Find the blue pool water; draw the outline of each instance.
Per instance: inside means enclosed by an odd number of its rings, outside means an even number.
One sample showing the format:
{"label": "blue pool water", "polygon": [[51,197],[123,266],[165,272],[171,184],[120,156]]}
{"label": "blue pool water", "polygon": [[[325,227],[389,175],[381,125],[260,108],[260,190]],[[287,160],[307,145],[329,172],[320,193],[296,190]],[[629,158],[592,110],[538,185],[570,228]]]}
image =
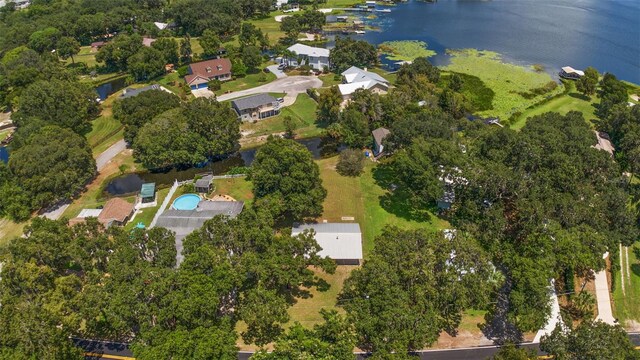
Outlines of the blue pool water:
{"label": "blue pool water", "polygon": [[201,200],[199,196],[195,194],[185,194],[175,199],[173,203],[172,207],[177,210],[195,210]]}

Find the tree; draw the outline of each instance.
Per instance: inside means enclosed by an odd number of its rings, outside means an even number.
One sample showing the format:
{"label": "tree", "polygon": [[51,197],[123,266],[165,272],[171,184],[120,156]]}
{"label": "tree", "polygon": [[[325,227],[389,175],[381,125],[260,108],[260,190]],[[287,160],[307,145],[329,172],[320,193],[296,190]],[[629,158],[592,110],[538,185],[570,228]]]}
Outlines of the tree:
{"label": "tree", "polygon": [[9,165],[12,172],[15,176],[18,184],[29,194],[33,208],[38,208],[53,204],[58,201],[68,199],[81,190],[96,173],[96,165],[90,149],[85,138],[68,129],[61,128],[57,126],[45,126],[29,138],[27,144],[12,153]]}
{"label": "tree", "polygon": [[253,185],[253,191],[258,203],[273,202],[280,205],[280,210],[278,214],[288,215],[295,219],[300,219],[319,216],[322,212],[322,203],[326,196],[326,191],[322,186],[322,182],[320,178],[318,165],[314,163],[310,152],[302,145],[292,140],[270,137],[267,143],[258,150],[252,165],[251,178]]}
{"label": "tree", "polygon": [[55,49],[57,41],[61,38],[61,32],[57,29],[53,27],[49,27],[39,31],[33,32],[29,38],[29,47],[34,50],[41,53],[45,52],[49,52]]}
{"label": "tree", "polygon": [[341,152],[339,156],[339,160],[336,166],[338,173],[344,176],[359,176],[363,172],[365,159],[361,151],[354,149],[348,149]]}
{"label": "tree", "polygon": [[616,76],[610,73],[605,73],[600,83],[600,89],[601,87],[600,95],[601,101],[597,109],[596,114],[600,119],[604,119],[608,117],[613,109],[617,105],[626,104],[628,100],[628,95],[626,87],[623,82],[617,79]]}
{"label": "tree", "polygon": [[94,90],[87,85],[75,82],[56,80],[49,81],[37,81],[25,89],[22,93],[19,100],[19,107],[15,119],[18,126],[25,126],[34,118],[40,119],[49,124],[69,128],[79,133],[86,131],[90,120],[99,114],[99,105],[95,100],[96,96]]}
{"label": "tree", "polygon": [[239,37],[240,46],[243,48],[247,46],[259,46],[264,47],[269,45],[261,29],[257,28],[254,24],[247,22],[243,22],[241,26]]}
{"label": "tree", "polygon": [[316,111],[317,117],[317,121],[321,123],[330,124],[338,122],[340,118],[341,105],[342,101],[342,97],[337,86],[332,86],[332,87],[321,92],[318,98],[318,106]]}
{"label": "tree", "polygon": [[534,349],[530,349],[520,348],[511,343],[510,343],[501,347],[499,351],[492,358],[492,360],[532,360],[539,359]]}
{"label": "tree", "polygon": [[180,99],[174,94],[159,90],[150,90],[141,93],[136,96],[127,98],[114,102],[113,109],[113,116],[125,126],[124,133],[124,139],[130,144],[134,143],[136,137],[139,130],[142,126],[150,121],[156,116],[166,111],[180,106]]}
{"label": "tree", "polygon": [[259,48],[255,46],[245,46],[242,51],[242,62],[247,66],[249,70],[255,71],[259,67],[262,62],[262,56]]}
{"label": "tree", "polygon": [[378,60],[376,48],[372,45],[365,41],[348,38],[337,37],[336,40],[335,47],[331,50],[330,61],[335,72],[338,73],[342,72],[352,66],[356,66],[362,68],[370,67],[376,64]]}
{"label": "tree", "polygon": [[60,58],[64,59],[71,58],[73,64],[75,63],[74,59],[74,55],[78,54],[80,50],[80,43],[73,38],[69,37],[63,37],[57,41],[56,46],[57,53]]}
{"label": "tree", "polygon": [[246,76],[248,68],[247,67],[244,63],[242,59],[237,58],[237,59],[232,60],[232,71],[233,75],[238,77],[242,77]]}
{"label": "tree", "polygon": [[577,90],[587,96],[593,95],[595,93],[596,89],[599,79],[599,74],[597,70],[593,67],[589,67],[584,71],[584,75],[576,81],[576,86]]}
{"label": "tree", "polygon": [[132,35],[121,34],[117,36],[111,41],[101,47],[95,57],[97,62],[104,63],[108,69],[114,70],[127,71],[129,63],[129,58],[133,56],[139,52],[143,46],[141,36],[136,34]]}
{"label": "tree", "polygon": [[295,16],[289,16],[283,18],[280,25],[280,30],[285,32],[285,36],[283,40],[285,44],[292,44],[298,39],[299,33],[303,30],[299,20],[299,17]]}
{"label": "tree", "polygon": [[291,116],[288,115],[284,117],[283,123],[285,127],[285,138],[289,139],[293,139],[295,137],[295,133],[294,132],[296,128],[296,124],[294,120]]}
{"label": "tree", "polygon": [[422,58],[417,58],[410,64],[403,64],[398,73],[398,83],[405,83],[410,82],[420,76],[427,77],[428,81],[434,84],[438,83],[440,76],[440,70],[436,67],[431,64],[427,58],[421,57]]}
{"label": "tree", "polygon": [[133,77],[138,81],[142,81],[152,79],[161,75],[164,74],[165,58],[162,52],[152,47],[142,47],[137,53],[128,58],[127,63],[127,68]]}
{"label": "tree", "polygon": [[180,41],[180,48],[179,50],[180,58],[183,63],[187,63],[191,61],[192,53],[191,43],[189,34],[187,33],[184,38]]}
{"label": "tree", "polygon": [[184,112],[190,130],[194,132],[200,136],[206,149],[205,152],[207,157],[212,157],[227,154],[238,149],[240,136],[239,122],[237,118],[237,114],[228,106],[212,99],[204,98],[198,98],[185,105]]}
{"label": "tree", "polygon": [[178,47],[178,43],[175,39],[171,38],[160,38],[152,43],[151,47],[159,51],[163,56],[165,64],[177,64],[179,60]]}
{"label": "tree", "polygon": [[449,89],[450,89],[455,92],[460,92],[462,88],[463,84],[463,82],[462,78],[459,74],[455,73],[451,75],[449,83]]}
{"label": "tree", "polygon": [[314,329],[307,329],[298,323],[296,323],[289,329],[287,333],[279,337],[275,344],[274,352],[260,351],[251,357],[256,360],[297,359],[347,359],[353,357],[353,349],[355,346],[355,337],[353,326],[342,316],[338,314],[335,310],[329,311],[322,309],[320,311],[324,320],[323,323],[314,325]]}
{"label": "tree", "polygon": [[441,108],[455,118],[459,118],[463,117],[466,111],[466,104],[464,100],[464,96],[449,89],[444,89],[439,97],[439,104]]}
{"label": "tree", "polygon": [[359,348],[379,354],[404,353],[428,346],[437,339],[441,331],[453,332],[459,323],[463,310],[486,303],[495,286],[489,279],[494,271],[486,255],[473,239],[461,233],[446,237],[441,233],[428,232],[424,229],[409,231],[387,226],[375,241],[376,245],[362,267],[353,271],[346,282],[337,302],[346,310],[348,319],[355,326],[358,338],[357,343]]}
{"label": "tree", "polygon": [[613,359],[640,359],[640,356],[629,339],[627,334],[622,327],[618,325],[612,326],[600,321],[583,321],[577,327],[566,332],[562,330],[559,326],[549,335],[542,338],[540,348],[556,358],[568,360],[579,359],[584,360],[601,359],[604,353],[607,357]]}
{"label": "tree", "polygon": [[371,135],[368,122],[366,116],[355,107],[349,106],[342,113],[339,121],[341,140],[348,146],[354,148],[363,148],[371,144]]}
{"label": "tree", "polygon": [[203,53],[205,57],[214,57],[218,55],[221,46],[221,42],[218,36],[213,30],[207,29],[202,34],[198,40],[203,49]]}

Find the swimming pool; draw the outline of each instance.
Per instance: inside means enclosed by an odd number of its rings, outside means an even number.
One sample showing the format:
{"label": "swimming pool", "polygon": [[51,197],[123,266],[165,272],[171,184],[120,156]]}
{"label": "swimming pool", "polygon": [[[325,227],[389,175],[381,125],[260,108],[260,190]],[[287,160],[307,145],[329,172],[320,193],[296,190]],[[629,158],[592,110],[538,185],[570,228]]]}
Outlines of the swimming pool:
{"label": "swimming pool", "polygon": [[172,207],[177,210],[195,210],[201,200],[197,194],[186,194],[182,195],[174,200]]}

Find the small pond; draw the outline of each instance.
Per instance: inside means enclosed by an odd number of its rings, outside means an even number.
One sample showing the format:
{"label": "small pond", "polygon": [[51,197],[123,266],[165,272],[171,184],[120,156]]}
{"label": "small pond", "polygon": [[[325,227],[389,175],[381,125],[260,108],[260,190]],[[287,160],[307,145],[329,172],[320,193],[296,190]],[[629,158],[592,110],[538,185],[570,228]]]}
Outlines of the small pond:
{"label": "small pond", "polygon": [[[216,175],[224,174],[234,167],[250,166],[254,159],[258,148],[251,148],[239,152],[223,159],[209,162],[203,166],[186,168],[174,169],[163,172],[158,172],[146,171],[122,175],[110,181],[104,190],[110,195],[120,195],[133,194],[139,191],[142,184],[152,182],[158,187],[168,186],[172,184],[174,180],[182,181],[192,179],[198,174],[209,173]],[[299,143],[305,146],[311,153],[314,159],[318,159],[335,155],[345,148],[322,138],[317,137],[307,139],[295,140]]]}
{"label": "small pond", "polygon": [[7,163],[9,158],[9,151],[7,147],[5,146],[0,146],[0,161]]}
{"label": "small pond", "polygon": [[106,100],[110,95],[126,87],[126,77],[119,77],[104,83],[98,86],[95,90],[98,95],[99,99],[102,101]]}

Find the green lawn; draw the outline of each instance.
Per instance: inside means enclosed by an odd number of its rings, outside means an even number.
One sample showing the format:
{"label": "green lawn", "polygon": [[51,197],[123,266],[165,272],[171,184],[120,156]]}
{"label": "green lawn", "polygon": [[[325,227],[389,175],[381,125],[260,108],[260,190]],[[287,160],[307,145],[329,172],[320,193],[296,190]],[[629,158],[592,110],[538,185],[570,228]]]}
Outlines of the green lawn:
{"label": "green lawn", "polygon": [[13,130],[11,129],[7,129],[5,130],[0,130],[0,141],[2,141],[8,137],[10,133],[12,133]]}
{"label": "green lawn", "polygon": [[215,189],[212,195],[228,195],[232,197],[236,200],[245,202],[245,206],[249,204],[253,201],[252,183],[242,176],[237,178],[223,179],[218,179],[214,180]]}
{"label": "green lawn", "polygon": [[154,217],[159,209],[161,205],[168,193],[170,189],[168,188],[157,190],[157,206],[148,208],[144,208],[140,210],[140,213],[136,214],[134,219],[125,225],[125,229],[129,230],[134,228],[135,225],[141,222],[147,227],[150,225]]}
{"label": "green lawn", "polygon": [[335,74],[333,73],[327,73],[329,74],[324,74],[319,76],[319,78],[323,83],[323,87],[331,87],[335,85],[338,85],[342,83],[342,79],[340,78],[336,79]]}
{"label": "green lawn", "polygon": [[10,240],[14,238],[19,237],[23,234],[23,230],[25,226],[29,223],[29,221],[18,223],[12,221],[4,218],[0,218],[0,248],[2,248],[8,244]]}
{"label": "green lawn", "polygon": [[442,70],[469,74],[477,77],[485,83],[487,87],[494,91],[493,109],[480,112],[480,116],[499,116],[504,123],[514,113],[523,111],[533,104],[537,103],[545,98],[562,92],[563,88],[559,86],[554,90],[542,95],[532,96],[527,99],[521,94],[528,93],[534,89],[540,88],[553,81],[549,74],[542,72],[536,72],[530,68],[504,63],[498,53],[469,49],[457,51],[449,51],[452,56],[451,63]]}
{"label": "green lawn", "polygon": [[94,154],[99,154],[118,140],[122,138],[122,133],[123,125],[111,116],[101,116],[92,121],[92,128],[90,132],[85,135],[90,147],[94,150]]}
{"label": "green lawn", "polygon": [[589,99],[578,93],[575,89],[575,82],[568,82],[569,90],[567,94],[559,96],[538,106],[523,111],[522,116],[521,114],[511,126],[514,129],[520,129],[525,125],[528,118],[548,112],[558,112],[563,115],[573,110],[582,112],[586,120],[589,121],[597,118],[594,113],[596,104],[599,103],[599,99],[594,95]]}
{"label": "green lawn", "polygon": [[299,138],[303,138],[317,136],[321,135],[322,129],[317,126],[316,122],[316,109],[318,104],[306,94],[299,94],[294,104],[288,107],[283,108],[280,115],[253,123],[244,123],[242,126],[242,131],[249,131],[253,132],[248,137],[256,137],[276,133],[280,133],[285,131],[284,119],[287,115],[294,119],[296,126],[295,135]]}
{"label": "green lawn", "polygon": [[[75,63],[83,63],[90,67],[95,66],[97,63],[95,57],[97,52],[92,52],[91,46],[82,46],[79,53],[74,56]],[[72,64],[71,57],[64,61],[67,64]]]}
{"label": "green lawn", "polygon": [[[216,95],[220,95],[227,92],[231,92],[248,89],[262,85],[266,84],[276,79],[276,76],[270,72],[266,73],[262,71],[254,74],[249,74],[244,77],[229,81],[223,82],[220,90],[215,91]],[[262,69],[266,64],[264,66],[260,65]]]}
{"label": "green lawn", "polygon": [[[615,288],[613,295],[614,313],[615,316],[623,326],[631,326],[626,321],[635,321],[635,327],[640,323],[640,258],[636,256],[638,250],[640,246],[637,241],[633,247],[629,247],[628,252],[629,262],[626,261],[626,256],[622,256],[623,266],[626,270],[624,280],[621,278],[622,272],[618,271],[616,275]],[[625,292],[623,295],[622,286],[622,281],[624,281]],[[628,270],[628,278],[626,275]]]}
{"label": "green lawn", "polygon": [[338,174],[335,169],[338,157],[327,158],[317,161],[320,168],[323,185],[328,191],[328,195],[324,203],[324,213],[321,219],[340,222],[342,217],[353,217],[362,226],[365,258],[374,246],[374,238],[380,234],[385,226],[394,225],[404,229],[412,229],[425,228],[434,230],[448,228],[448,223],[432,214],[425,213],[421,220],[417,220],[413,217],[406,216],[405,202],[395,203],[389,203],[387,195],[388,191],[380,186],[374,178],[374,170],[377,166],[372,162],[367,160],[364,173],[359,177],[345,177]]}

